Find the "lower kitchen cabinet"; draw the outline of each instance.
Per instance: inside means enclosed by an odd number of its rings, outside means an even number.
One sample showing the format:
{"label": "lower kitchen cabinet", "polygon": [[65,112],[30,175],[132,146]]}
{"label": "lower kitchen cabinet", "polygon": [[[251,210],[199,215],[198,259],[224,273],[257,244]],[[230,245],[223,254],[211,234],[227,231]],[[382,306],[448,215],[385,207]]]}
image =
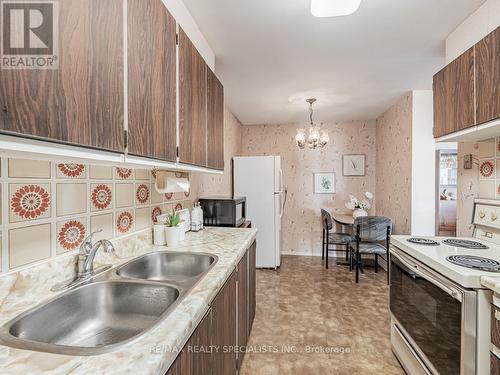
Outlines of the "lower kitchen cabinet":
{"label": "lower kitchen cabinet", "polygon": [[[210,308],[168,371],[165,375],[236,375],[243,356],[237,357],[236,347],[246,346],[255,313],[255,242],[248,250],[211,304]],[[207,350],[212,347],[212,351]]]}
{"label": "lower kitchen cabinet", "polygon": [[248,251],[249,265],[249,321],[248,328],[250,333],[252,327],[255,316],[256,306],[256,241],[251,246]]}
{"label": "lower kitchen cabinet", "polygon": [[[237,268],[238,308],[238,346],[244,345],[247,343],[249,335],[249,284],[248,251],[240,261]],[[238,369],[240,366],[244,356],[244,350],[240,353],[238,353]]]}
{"label": "lower kitchen cabinet", "polygon": [[500,375],[500,359],[494,354],[490,352],[490,361],[491,367],[490,374],[493,375]]}

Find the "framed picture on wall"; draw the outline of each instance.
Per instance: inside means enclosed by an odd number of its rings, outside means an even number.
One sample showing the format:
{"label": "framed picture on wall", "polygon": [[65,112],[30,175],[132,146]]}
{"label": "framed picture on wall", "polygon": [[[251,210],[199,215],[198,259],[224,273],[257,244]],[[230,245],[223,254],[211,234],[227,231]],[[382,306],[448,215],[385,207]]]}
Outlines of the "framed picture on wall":
{"label": "framed picture on wall", "polygon": [[366,160],[366,155],[362,154],[347,154],[343,156],[343,176],[365,176]]}
{"label": "framed picture on wall", "polygon": [[314,177],[314,194],[331,194],[335,193],[335,172],[321,172],[319,173],[313,173]]}

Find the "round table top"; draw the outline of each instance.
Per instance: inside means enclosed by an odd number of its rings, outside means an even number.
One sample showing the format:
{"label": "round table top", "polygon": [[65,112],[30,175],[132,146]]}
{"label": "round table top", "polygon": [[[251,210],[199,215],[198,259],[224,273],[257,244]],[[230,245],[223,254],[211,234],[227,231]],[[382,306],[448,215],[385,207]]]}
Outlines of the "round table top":
{"label": "round table top", "polygon": [[344,214],[338,214],[334,213],[332,216],[334,221],[339,223],[343,225],[353,225],[354,223],[354,219],[352,215]]}

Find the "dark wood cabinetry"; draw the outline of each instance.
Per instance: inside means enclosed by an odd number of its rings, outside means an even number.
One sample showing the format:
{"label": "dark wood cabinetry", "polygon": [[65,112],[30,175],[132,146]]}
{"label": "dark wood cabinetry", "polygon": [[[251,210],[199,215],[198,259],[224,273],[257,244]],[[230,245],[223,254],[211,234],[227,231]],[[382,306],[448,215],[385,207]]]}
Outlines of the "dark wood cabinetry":
{"label": "dark wood cabinetry", "polygon": [[224,169],[224,91],[221,83],[213,72],[209,68],[207,71],[207,167],[217,169]]}
{"label": "dark wood cabinetry", "polygon": [[433,84],[434,96],[434,136],[437,137],[455,132],[475,125],[474,86],[474,48],[471,48],[448,65],[435,75]]}
{"label": "dark wood cabinetry", "polygon": [[25,136],[113,151],[123,152],[124,146],[123,127],[124,123],[123,26],[123,0],[66,0],[59,2],[58,35],[59,54],[58,59],[59,69],[51,70],[2,70],[0,82],[0,131]]}
{"label": "dark wood cabinetry", "polygon": [[128,150],[130,154],[155,158],[168,161],[176,161],[176,22],[161,0],[128,0],[128,129],[129,135]]}
{"label": "dark wood cabinetry", "polygon": [[[249,326],[249,268],[248,251],[240,261],[237,268],[238,304],[238,346],[244,345],[248,342],[250,324]],[[240,367],[244,356],[244,351],[238,354],[238,368]]]}
{"label": "dark wood cabinetry", "polygon": [[226,350],[235,346],[237,342],[236,289],[236,273],[233,272],[226,283],[224,287],[214,301],[212,308],[212,330],[213,334],[212,339],[212,344],[220,349],[216,356],[214,356],[213,367],[213,374],[222,375],[234,375],[237,369],[236,354],[234,350]]}
{"label": "dark wood cabinetry", "polygon": [[180,103],[179,114],[180,118],[179,123],[179,156],[181,162],[206,167],[207,137],[207,66],[202,57],[183,30],[179,29],[179,97]]}
{"label": "dark wood cabinetry", "polygon": [[490,374],[493,375],[500,375],[500,358],[499,358],[494,354],[490,352]]}
{"label": "dark wood cabinetry", "polygon": [[495,31],[491,33],[477,44],[475,48],[476,74],[476,100],[477,106],[476,111],[478,124],[490,121],[500,117],[500,26]]}
{"label": "dark wood cabinetry", "polygon": [[256,241],[251,246],[248,251],[249,265],[249,332],[250,332],[254,321],[256,309]]}
{"label": "dark wood cabinetry", "polygon": [[436,138],[456,132],[464,129],[500,118],[500,27],[499,27],[436,74],[433,81],[434,99],[434,137]]}
{"label": "dark wood cabinetry", "polygon": [[[251,299],[255,300],[255,242],[245,254],[222,288],[212,302],[210,308],[166,374],[167,375],[235,375],[241,364],[243,357],[241,353],[237,354],[236,346],[241,347],[247,344],[255,313],[255,301],[253,305],[253,314],[252,312]],[[211,352],[207,350],[197,350],[201,348],[212,348]]]}

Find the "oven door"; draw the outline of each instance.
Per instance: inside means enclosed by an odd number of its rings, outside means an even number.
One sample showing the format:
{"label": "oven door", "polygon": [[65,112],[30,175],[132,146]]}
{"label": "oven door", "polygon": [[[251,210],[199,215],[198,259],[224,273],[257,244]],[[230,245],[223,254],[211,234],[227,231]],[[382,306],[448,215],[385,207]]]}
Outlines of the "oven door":
{"label": "oven door", "polygon": [[410,257],[397,248],[391,247],[391,262],[390,309],[398,327],[404,334],[421,360],[433,374],[450,375],[463,375],[475,374],[476,330],[475,326],[476,312],[475,292],[466,290]]}

